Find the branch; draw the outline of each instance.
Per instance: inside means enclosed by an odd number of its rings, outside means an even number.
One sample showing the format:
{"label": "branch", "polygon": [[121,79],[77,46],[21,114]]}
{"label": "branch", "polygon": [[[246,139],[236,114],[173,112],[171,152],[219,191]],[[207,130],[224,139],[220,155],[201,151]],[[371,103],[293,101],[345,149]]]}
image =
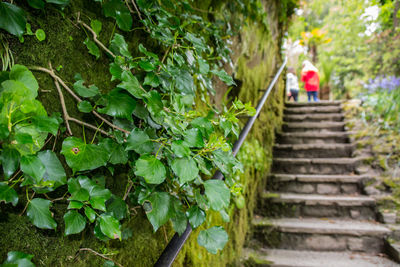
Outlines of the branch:
{"label": "branch", "polygon": [[88,251],[100,257],[113,262],[115,264],[120,267],[124,267],[122,265],[108,257],[103,254],[101,254],[97,252],[90,248],[82,248],[78,250],[81,251]]}
{"label": "branch", "polygon": [[[74,93],[72,89],[70,89],[60,77],[55,74],[53,70],[47,69],[42,67],[32,66],[28,68],[32,69],[31,70],[41,71],[49,74],[55,80],[60,83],[63,87],[78,103],[82,101],[82,99]],[[100,115],[100,114],[93,110],[92,113],[94,115],[108,125],[113,128],[122,132],[129,134],[130,132],[115,125]]]}
{"label": "branch", "polygon": [[90,31],[93,36],[93,38],[94,42],[98,45],[105,51],[114,58],[116,57],[104,44],[97,39],[97,34],[93,31],[94,30],[82,21],[80,19],[80,12],[78,12],[77,15],[77,23],[80,24],[89,31]]}
{"label": "branch", "polygon": [[59,85],[58,81],[56,80],[54,80],[55,85],[57,89],[59,96],[62,108],[62,111],[64,119],[68,133],[68,134],[72,136],[73,134],[71,129],[69,123],[70,118],[65,104],[64,96]]}
{"label": "branch", "polygon": [[142,20],[141,14],[137,6],[136,5],[135,0],[131,0],[132,3],[134,7],[138,14],[140,20]]}

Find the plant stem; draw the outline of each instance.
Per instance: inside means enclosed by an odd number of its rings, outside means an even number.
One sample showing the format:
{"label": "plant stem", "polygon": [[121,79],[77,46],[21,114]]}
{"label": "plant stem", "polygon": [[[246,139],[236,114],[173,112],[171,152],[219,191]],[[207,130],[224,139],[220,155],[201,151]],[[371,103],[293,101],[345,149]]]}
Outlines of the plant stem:
{"label": "plant stem", "polygon": [[88,251],[104,259],[111,261],[115,264],[120,267],[124,267],[122,265],[108,257],[103,254],[97,252],[90,248],[82,248],[78,250],[81,251]]}

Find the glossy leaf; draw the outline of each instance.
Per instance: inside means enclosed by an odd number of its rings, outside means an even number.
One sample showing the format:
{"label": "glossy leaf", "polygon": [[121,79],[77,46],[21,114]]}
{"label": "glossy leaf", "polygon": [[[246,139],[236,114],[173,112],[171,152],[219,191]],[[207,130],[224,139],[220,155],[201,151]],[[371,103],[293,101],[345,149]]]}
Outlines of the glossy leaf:
{"label": "glossy leaf", "polygon": [[125,118],[129,120],[132,120],[132,116],[133,110],[134,110],[136,105],[136,101],[128,95],[123,93],[121,89],[116,88],[112,90],[109,94],[105,96],[106,101],[107,99],[107,104],[104,108],[98,109],[99,112],[112,116],[120,118]]}
{"label": "glossy leaf", "polygon": [[187,130],[185,133],[185,139],[184,139],[187,145],[188,143],[189,147],[204,147],[204,142],[203,137],[199,129],[195,128],[194,128]]}
{"label": "glossy leaf", "polygon": [[224,82],[229,86],[234,85],[236,85],[232,77],[226,73],[226,71],[222,69],[220,70],[215,69],[211,71],[211,72],[216,75]]}
{"label": "glossy leaf", "polygon": [[0,158],[4,174],[7,179],[11,177],[17,169],[18,168],[20,156],[17,150],[12,149],[8,148],[4,148],[2,152],[1,153]]}
{"label": "glossy leaf", "polygon": [[96,214],[94,210],[91,208],[87,206],[84,209],[85,214],[89,221],[92,223],[94,222],[96,218]]}
{"label": "glossy leaf", "polygon": [[91,54],[96,57],[97,60],[100,56],[100,50],[94,41],[93,41],[88,38],[86,38],[84,42],[83,42],[86,46],[90,54]]}
{"label": "glossy leaf", "polygon": [[205,220],[206,216],[205,212],[197,206],[193,206],[186,212],[188,219],[189,217],[189,222],[191,225],[193,229],[195,229],[201,225]]}
{"label": "glossy leaf", "polygon": [[158,76],[153,72],[149,72],[148,74],[147,72],[143,85],[148,85],[154,88],[159,86],[160,84],[160,82]]}
{"label": "glossy leaf", "polygon": [[35,266],[31,261],[31,260],[33,257],[33,255],[31,254],[27,254],[23,252],[17,251],[11,251],[7,253],[7,257],[6,261],[0,266],[9,267],[35,267]]}
{"label": "glossy leaf", "polygon": [[55,153],[49,150],[45,150],[47,151],[42,151],[38,153],[38,157],[44,166],[45,167],[45,171],[43,175],[44,180],[46,181],[50,181],[54,182],[54,186],[55,188],[62,185],[66,184],[67,182],[66,174],[64,169],[61,163],[57,157]]}
{"label": "glossy leaf", "polygon": [[116,219],[120,220],[125,219],[128,213],[128,209],[127,205],[123,199],[119,197],[113,196],[107,203],[106,208],[107,212],[108,212],[113,215]]}
{"label": "glossy leaf", "polygon": [[103,5],[103,10],[106,17],[112,17],[116,19],[118,27],[122,30],[127,31],[131,29],[133,21],[129,10],[123,2],[119,0],[107,0]]}
{"label": "glossy leaf", "polygon": [[153,227],[154,232],[155,232],[170,219],[171,216],[173,211],[171,205],[171,198],[169,194],[165,192],[155,192],[151,194],[149,198],[147,198],[145,203],[148,202],[151,206],[151,207],[150,211],[146,211],[146,215]]}
{"label": "glossy leaf", "polygon": [[46,39],[46,35],[43,29],[39,29],[37,30],[36,30],[35,34],[36,38],[40,41],[44,41]]}
{"label": "glossy leaf", "polygon": [[6,184],[7,183],[0,182],[0,202],[4,201],[6,203],[12,203],[13,206],[16,206],[18,202],[18,196],[15,190]]}
{"label": "glossy leaf", "polygon": [[84,81],[83,80],[79,80],[75,82],[73,86],[74,90],[82,97],[86,98],[90,98],[100,94],[99,89],[94,85],[87,87],[84,85]]}
{"label": "glossy leaf", "polygon": [[186,230],[187,224],[187,218],[183,209],[183,207],[180,200],[173,197],[170,197],[172,203],[173,211],[171,214],[171,219],[174,230],[180,235]]}
{"label": "glossy leaf", "polygon": [[[39,86],[34,76],[30,70],[25,66],[17,64],[16,64],[11,68],[10,75],[10,80],[12,80],[17,81],[21,83],[28,89],[29,89],[30,95],[26,96],[32,99],[37,97],[37,94]],[[5,2],[1,3],[0,4],[5,4]],[[32,105],[34,104],[32,103],[28,103]]]}
{"label": "glossy leaf", "polygon": [[82,140],[75,137],[69,137],[63,140],[61,153],[65,156],[68,166],[71,167],[74,172],[78,171],[91,170],[95,169],[102,166],[105,166],[107,162],[109,157],[107,151],[102,148],[101,146],[93,144],[85,144]]}
{"label": "glossy leaf", "polygon": [[99,220],[100,228],[103,234],[112,239],[121,239],[121,233],[119,221],[111,215],[103,214],[99,217]]}
{"label": "glossy leaf", "polygon": [[58,129],[60,124],[56,117],[39,116],[35,116],[32,122],[36,129],[41,132],[50,133],[55,136],[57,135]]}
{"label": "glossy leaf", "polygon": [[91,24],[90,22],[91,27],[96,34],[99,35],[99,32],[100,34],[102,28],[102,24],[101,21],[97,20],[91,20]]}
{"label": "glossy leaf", "polygon": [[26,21],[26,15],[24,11],[20,8],[14,5],[7,2],[0,2],[0,18],[2,18],[0,21],[0,28],[5,30],[14,35],[21,37],[25,31]]}
{"label": "glossy leaf", "polygon": [[199,170],[195,161],[191,158],[178,158],[173,160],[171,167],[174,172],[179,178],[179,180],[181,184],[192,181],[193,180],[198,176]]}
{"label": "glossy leaf", "polygon": [[57,223],[55,222],[49,209],[50,205],[51,205],[51,201],[39,198],[33,198],[29,203],[27,210],[27,215],[31,222],[37,227],[43,229],[54,229],[57,227]]}
{"label": "glossy leaf", "polygon": [[151,141],[150,138],[146,132],[138,128],[134,128],[128,137],[126,150],[133,150],[138,153],[140,154],[149,153],[153,151],[154,149],[154,142]]}
{"label": "glossy leaf", "polygon": [[141,89],[140,84],[136,77],[130,72],[126,71],[123,71],[121,77],[121,78],[123,82],[118,85],[119,88],[123,88],[135,97],[141,99],[143,98],[143,96],[146,92]]}
{"label": "glossy leaf", "polygon": [[204,184],[205,191],[205,195],[206,195],[209,201],[210,205],[212,209],[218,211],[229,206],[230,200],[230,191],[228,187],[226,186],[224,181],[218,180],[207,180]]}
{"label": "glossy leaf", "polygon": [[21,158],[21,169],[23,173],[28,175],[34,179],[35,183],[40,183],[41,180],[44,176],[46,169],[44,165],[40,159],[35,155],[26,155]]}
{"label": "glossy leaf", "polygon": [[126,164],[128,160],[128,154],[125,150],[122,144],[120,144],[116,142],[109,138],[105,138],[107,139],[103,139],[100,143],[108,152],[109,156],[109,162],[112,164]]}
{"label": "glossy leaf", "polygon": [[136,168],[136,172],[134,173],[138,176],[142,176],[145,179],[147,183],[154,184],[159,184],[163,182],[165,180],[166,176],[166,171],[165,167],[162,162],[152,155],[142,155],[136,162],[135,164]]}
{"label": "glossy leaf", "polygon": [[84,205],[85,204],[79,201],[72,200],[69,202],[68,209],[81,209]]}
{"label": "glossy leaf", "polygon": [[37,9],[43,9],[45,5],[45,2],[42,0],[29,0],[27,1],[30,6]]}
{"label": "glossy leaf", "polygon": [[200,231],[197,241],[198,241],[198,244],[206,248],[208,252],[213,253],[211,254],[216,254],[218,251],[223,249],[228,241],[228,235],[222,226],[215,226],[209,229]]}
{"label": "glossy leaf", "polygon": [[185,142],[181,140],[176,140],[178,141],[173,141],[171,145],[171,148],[174,153],[177,157],[186,157],[190,155],[190,149]]}
{"label": "glossy leaf", "polygon": [[67,235],[76,234],[82,232],[86,225],[86,221],[84,217],[81,214],[74,210],[70,210],[64,215],[65,229],[64,233],[67,237]]}
{"label": "glossy leaf", "polygon": [[128,58],[132,58],[132,55],[130,54],[128,46],[123,36],[117,33],[115,34],[114,35],[112,42],[111,40],[111,44],[110,48],[114,53],[119,54],[123,56]]}
{"label": "glossy leaf", "polygon": [[93,109],[93,108],[90,102],[85,100],[86,101],[83,101],[79,102],[77,106],[79,111],[86,113],[90,113]]}

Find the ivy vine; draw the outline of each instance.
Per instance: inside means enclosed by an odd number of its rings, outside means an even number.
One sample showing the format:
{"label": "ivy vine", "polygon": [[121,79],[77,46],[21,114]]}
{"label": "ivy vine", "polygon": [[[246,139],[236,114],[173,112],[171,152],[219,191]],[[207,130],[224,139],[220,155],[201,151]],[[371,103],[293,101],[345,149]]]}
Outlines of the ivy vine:
{"label": "ivy vine", "polygon": [[[212,23],[197,14],[202,12],[192,7],[188,1],[152,0],[123,1],[119,0],[95,1],[102,6],[104,16],[114,18],[120,30],[115,33],[109,45],[101,43],[97,37],[102,34],[102,23],[97,20],[84,21],[78,13],[75,21],[90,35],[83,43],[96,59],[106,55],[110,60],[109,69],[111,80],[118,84],[103,95],[96,85],[88,85],[83,74],[76,74],[72,87],[68,86],[69,82],[62,80],[52,66],[25,66],[16,64],[8,71],[0,72],[0,128],[1,160],[3,175],[0,184],[0,201],[16,206],[19,200],[17,191],[24,190],[27,200],[26,215],[37,228],[56,230],[57,224],[50,210],[53,202],[60,200],[68,201],[68,210],[64,216],[65,227],[64,235],[80,234],[90,223],[94,225],[94,235],[101,240],[122,239],[121,221],[129,216],[128,205],[141,205],[155,232],[170,220],[176,232],[182,234],[189,222],[194,229],[203,224],[210,209],[220,213],[224,221],[229,221],[228,209],[234,199],[243,200],[236,173],[242,171],[242,164],[233,157],[231,150],[232,142],[238,137],[239,129],[237,116],[243,114],[253,115],[255,111],[251,104],[236,100],[228,107],[224,106],[220,111],[209,103],[210,95],[215,93],[212,80],[216,76],[229,86],[235,85],[234,80],[225,71],[222,64],[230,62],[230,50],[226,40],[232,33],[227,21]],[[49,116],[37,97],[39,86],[32,72],[45,72],[52,77],[61,102],[62,112]],[[133,16],[137,16],[142,24],[142,30],[158,43],[163,53],[152,51],[142,44],[138,46],[139,55],[133,56],[124,35],[129,33],[133,24]],[[106,188],[105,181],[94,174],[95,170],[102,168],[113,174],[116,167],[129,169],[129,179],[124,193],[116,195]],[[225,246],[228,236],[220,225],[200,232],[198,243],[214,254]],[[0,5],[0,14],[20,19],[0,27],[19,37],[24,33],[26,20],[22,21],[22,11],[3,1]],[[76,110],[93,116],[90,121],[82,121],[70,116],[64,100],[65,94],[71,95],[76,101]],[[93,140],[82,138],[71,130],[70,123],[78,123],[85,130],[95,131]],[[42,150],[51,138],[62,139],[62,151]],[[62,186],[68,189],[60,199],[50,199],[46,194]],[[224,174],[225,180],[210,180],[211,176],[218,168]],[[33,8],[44,8],[43,0],[27,1]],[[199,100],[207,104],[208,109],[200,111],[196,107]],[[70,170],[65,170],[57,155],[63,155]],[[50,1],[45,2],[65,6],[69,1]],[[20,259],[31,260],[31,256],[21,255]]]}

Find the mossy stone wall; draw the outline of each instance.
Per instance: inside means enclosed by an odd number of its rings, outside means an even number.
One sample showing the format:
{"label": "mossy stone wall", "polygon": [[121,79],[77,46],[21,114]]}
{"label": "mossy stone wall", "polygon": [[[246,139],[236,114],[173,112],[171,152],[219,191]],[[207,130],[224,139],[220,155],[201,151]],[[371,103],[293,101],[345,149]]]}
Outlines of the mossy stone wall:
{"label": "mossy stone wall", "polygon": [[[172,226],[161,227],[155,234],[140,207],[131,210],[131,219],[123,224],[123,228],[132,233],[131,237],[122,241],[101,242],[94,237],[92,228],[87,228],[82,234],[66,237],[62,233],[64,227],[62,217],[66,210],[67,202],[54,202],[52,210],[58,223],[57,231],[43,230],[34,227],[25,216],[19,216],[26,204],[22,193],[17,207],[0,205],[0,262],[5,258],[8,251],[16,250],[34,254],[33,262],[38,266],[102,266],[104,259],[80,248],[89,248],[106,255],[124,266],[152,266],[173,234]],[[88,53],[83,43],[87,36],[84,30],[76,24],[76,15],[78,11],[82,17],[101,20],[104,28],[98,38],[107,45],[115,30],[113,20],[104,18],[100,6],[93,1],[79,0],[72,0],[70,4],[62,13],[52,8],[39,11],[24,6],[28,13],[33,32],[38,28],[42,28],[46,33],[46,41],[40,42],[33,36],[25,36],[25,41],[22,45],[16,38],[7,37],[16,62],[28,66],[42,66],[47,67],[50,61],[54,68],[61,66],[58,75],[72,87],[74,73],[79,73],[91,84],[96,84],[102,92],[107,92],[115,86],[110,80],[107,56],[103,53],[98,61]],[[271,94],[253,129],[238,156],[244,162],[245,172],[240,178],[246,199],[245,208],[239,209],[232,205],[230,223],[224,223],[218,213],[210,213],[205,226],[224,225],[229,235],[230,239],[224,250],[216,255],[210,254],[196,243],[198,229],[193,233],[176,260],[173,266],[233,266],[238,265],[242,248],[245,242],[256,201],[256,196],[263,187],[271,162],[275,131],[280,128],[283,108],[283,83],[281,78]],[[268,29],[259,23],[249,21],[233,39],[232,50],[233,66],[226,66],[226,70],[234,75],[238,87],[229,92],[228,97],[237,97],[244,102],[251,101],[255,105],[268,85],[282,61],[280,50],[284,27],[279,20],[280,9],[280,0],[262,0],[268,15],[267,20]],[[39,98],[49,113],[62,112],[52,78],[46,74],[34,72],[40,86]],[[163,48],[159,47],[141,30],[133,30],[126,37],[133,55],[137,54],[137,45],[142,42],[148,48],[163,54]],[[127,176],[122,168],[112,177],[108,172],[98,174],[106,176],[107,186],[117,195],[122,196],[124,192]],[[224,6],[227,1],[206,1],[197,7],[206,10],[212,5],[217,13],[227,12]],[[74,100],[66,95],[66,102],[70,115],[82,119],[88,119],[78,112]],[[212,100],[217,104],[222,101],[227,89],[216,80],[217,95]],[[71,124],[73,133],[79,137],[82,132],[82,127]],[[133,28],[141,26],[139,21],[134,21]],[[61,142],[57,142],[56,151],[61,149]],[[61,188],[53,194],[62,192]],[[19,6],[26,2],[20,1]]]}

